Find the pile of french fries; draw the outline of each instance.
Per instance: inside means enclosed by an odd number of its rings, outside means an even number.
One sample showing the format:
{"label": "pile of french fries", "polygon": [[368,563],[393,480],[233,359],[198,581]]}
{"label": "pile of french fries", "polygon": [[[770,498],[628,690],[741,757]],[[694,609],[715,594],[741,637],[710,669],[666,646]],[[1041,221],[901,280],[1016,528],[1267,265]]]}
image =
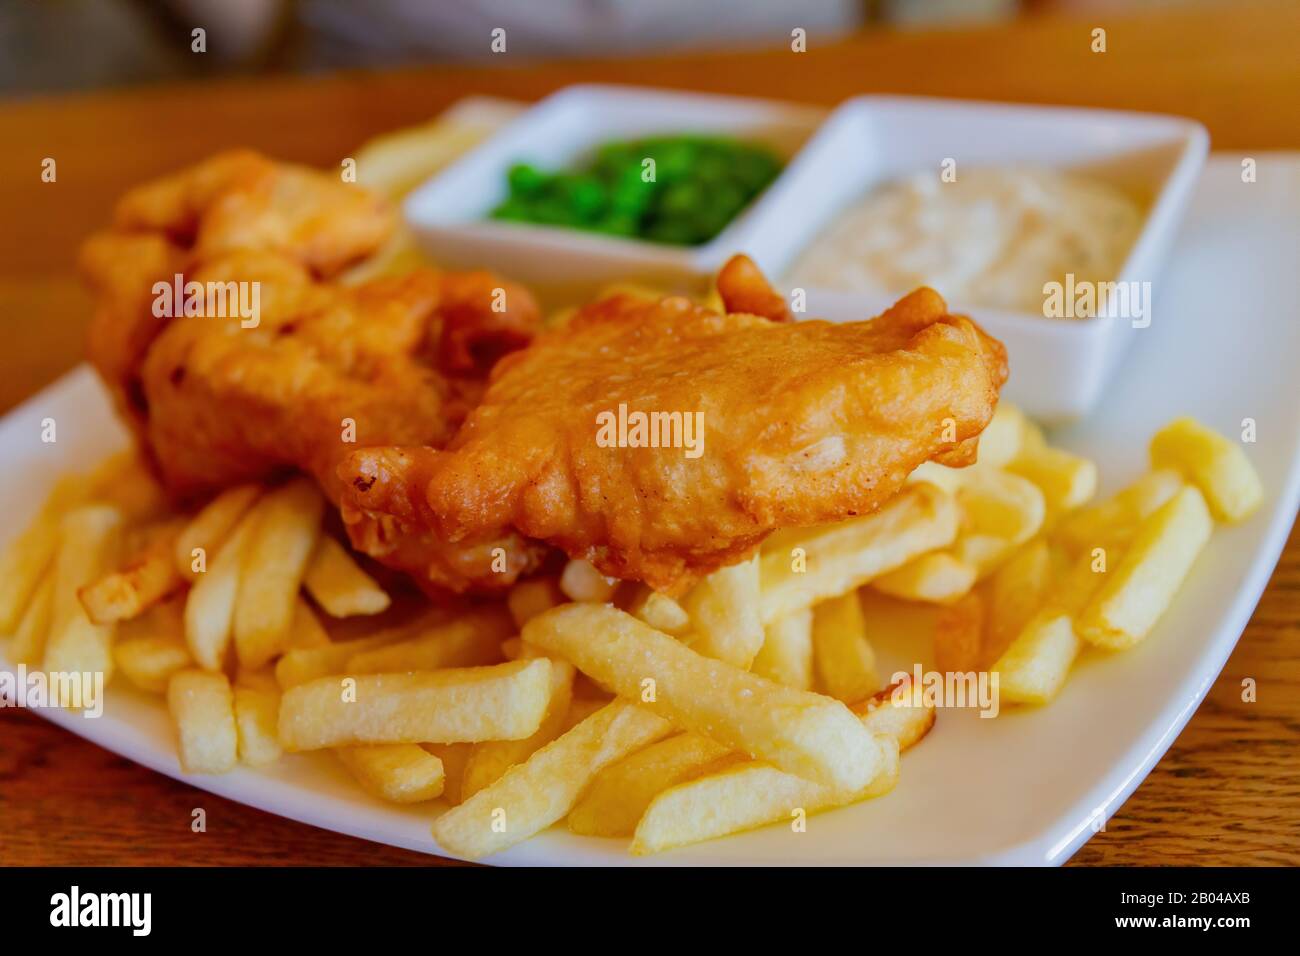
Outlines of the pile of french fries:
{"label": "pile of french fries", "polygon": [[[1143,640],[1169,605],[1217,522],[1242,521],[1263,498],[1259,481],[1239,446],[1186,418],[1161,429],[1150,444],[1152,470],[1105,502],[1091,503],[1099,479],[1094,463],[1054,447],[1015,409],[1004,403],[981,439],[979,464],[961,471],[932,464],[919,468],[903,491],[876,513],[840,524],[775,533],[752,560],[722,569],[677,598],[604,577],[585,560],[571,560],[560,575],[522,581],[497,602],[399,609],[338,539],[321,529],[325,504],[308,481],[229,489],[192,514],[176,514],[136,456],[118,456],[92,474],[61,480],[36,518],[0,559],[0,629],[10,661],[49,671],[119,673],[140,690],[164,697],[175,727],[180,767],[192,774],[271,765],[287,751],[326,751],[375,799],[405,804],[440,800],[432,834],[442,849],[470,859],[490,856],[563,821],[574,834],[629,839],[632,853],[654,853],[770,824],[802,833],[811,814],[888,793],[899,779],[900,756],[935,724],[935,706],[882,678],[871,636],[885,624],[864,611],[879,596],[934,608],[932,633],[914,649],[942,672],[997,671],[1004,703],[1045,704],[1058,694],[1080,653],[1122,650]],[[362,182],[396,198],[492,130],[490,125],[441,120],[369,143],[354,159]],[[399,234],[386,250],[345,278],[355,282],[423,261],[407,235]]]}
{"label": "pile of french fries", "polygon": [[1040,430],[1005,403],[981,441],[980,462],[966,470],[923,465],[900,494],[874,514],[833,525],[777,533],[753,559],[716,572],[677,598],[603,576],[585,560],[570,560],[560,576],[525,579],[500,600],[473,605],[423,606],[392,624],[389,596],[321,522],[326,505],[308,480],[227,489],[194,514],[175,514],[142,462],[128,454],[58,485],[30,527],[9,547],[0,570],[0,624],[10,660],[50,671],[120,673],[135,687],[166,698],[185,772],[215,773],[276,762],[284,752],[327,751],[376,799],[402,803],[442,800],[432,834],[445,851],[477,859],[503,850],[563,820],[578,835],[630,838],[632,853],[653,853],[781,821],[799,833],[810,814],[888,793],[899,777],[899,754],[923,738],[935,722],[935,706],[881,678],[870,637],[878,623],[864,613],[863,591],[936,607],[931,660],[938,671],[998,673],[1003,703],[1045,704],[1058,694],[1081,651],[1131,648],[1151,632],[1219,521],[1241,521],[1260,504],[1261,484],[1238,445],[1186,418],[1161,429],[1150,444],[1152,470],[1106,501],[1091,504],[1098,478],[1093,462],[1047,445]]}

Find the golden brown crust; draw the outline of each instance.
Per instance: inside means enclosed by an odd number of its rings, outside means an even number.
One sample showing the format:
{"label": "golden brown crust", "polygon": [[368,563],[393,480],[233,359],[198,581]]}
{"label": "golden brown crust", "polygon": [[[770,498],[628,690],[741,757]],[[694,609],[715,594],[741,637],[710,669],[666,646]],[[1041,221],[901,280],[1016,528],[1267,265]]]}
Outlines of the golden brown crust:
{"label": "golden brown crust", "polygon": [[[424,268],[348,286],[324,279],[382,246],[393,225],[391,210],[368,192],[321,173],[277,163],[251,153],[234,151],[130,192],[118,206],[114,229],[92,238],[83,249],[82,268],[100,303],[90,332],[89,353],[171,491],[184,500],[231,485],[298,469],[314,476],[331,499],[339,500],[337,465],[358,444],[441,446],[449,440],[482,390],[494,357],[527,343],[541,317],[529,293],[486,272],[440,274]],[[355,543],[401,567],[461,590],[482,583],[498,588],[535,565],[537,549],[509,537],[508,575],[489,567],[479,546],[447,544],[415,529],[397,546],[395,525],[354,514],[348,529]],[[206,292],[209,282],[257,290],[258,314],[254,323],[227,308],[224,315],[156,316],[154,284],[173,284],[177,274]]]}
{"label": "golden brown crust", "polygon": [[[470,541],[514,531],[588,559],[607,574],[677,591],[696,577],[746,557],[774,529],[841,520],[870,512],[894,494],[917,464],[936,457],[962,458],[991,418],[1006,374],[1005,351],[967,318],[949,315],[938,293],[924,288],[906,297],[875,321],[836,325],[820,321],[778,324],[754,315],[716,313],[674,296],[654,302],[620,295],[586,307],[569,323],[499,363],[484,398],[446,450],[396,462],[377,449],[362,450],[343,464],[348,505],[374,514],[400,500],[404,522],[426,525],[447,541]],[[620,411],[701,415],[704,441],[698,458],[682,447],[604,447],[598,439],[600,418]]]}

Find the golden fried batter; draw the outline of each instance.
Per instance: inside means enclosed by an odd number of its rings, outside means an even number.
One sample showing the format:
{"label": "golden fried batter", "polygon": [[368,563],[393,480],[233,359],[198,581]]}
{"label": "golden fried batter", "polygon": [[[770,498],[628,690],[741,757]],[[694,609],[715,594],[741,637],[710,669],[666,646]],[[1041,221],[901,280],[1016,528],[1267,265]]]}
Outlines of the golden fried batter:
{"label": "golden fried batter", "polygon": [[[875,320],[837,325],[822,321],[779,323],[751,314],[718,314],[677,296],[654,301],[618,295],[586,307],[569,323],[499,362],[483,399],[445,451],[426,449],[362,449],[344,462],[345,506],[364,514],[395,516],[405,527],[425,527],[449,542],[476,541],[511,531],[556,545],[613,576],[644,581],[660,590],[679,590],[696,577],[743,558],[775,529],[835,521],[870,512],[894,494],[914,467],[935,457],[955,465],[972,459],[978,435],[991,419],[1006,372],[1005,349],[966,318],[949,314],[939,294],[921,288]],[[733,270],[750,301],[768,301],[749,269]],[[638,414],[661,416],[639,432],[623,425]],[[702,444],[695,455],[687,428],[702,424]],[[616,443],[601,424],[620,420]]]}
{"label": "golden fried batter", "polygon": [[[171,491],[181,498],[198,497],[238,482],[268,479],[295,468],[314,476],[331,499],[338,501],[338,464],[361,444],[445,445],[484,389],[487,370],[498,356],[529,342],[541,316],[529,292],[488,273],[444,274],[422,269],[348,286],[325,280],[382,246],[393,226],[393,215],[375,196],[323,174],[241,152],[226,154],[130,193],[119,203],[113,229],[88,241],[81,262],[100,302],[90,333],[90,355]],[[348,528],[357,547],[426,581],[460,590],[479,585],[502,587],[536,564],[545,549],[508,532],[482,544],[448,544],[423,531],[353,516]],[[194,314],[157,315],[154,283],[174,284],[195,284]],[[256,322],[213,306],[218,289],[257,289]],[[492,547],[508,548],[507,574],[492,567]]]}

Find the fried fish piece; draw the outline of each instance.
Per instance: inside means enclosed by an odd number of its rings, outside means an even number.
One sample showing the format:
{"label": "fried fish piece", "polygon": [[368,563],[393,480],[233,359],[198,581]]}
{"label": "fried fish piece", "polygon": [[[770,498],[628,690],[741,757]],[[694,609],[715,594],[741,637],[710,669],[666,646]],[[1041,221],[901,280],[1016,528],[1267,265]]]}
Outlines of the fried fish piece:
{"label": "fried fish piece", "polygon": [[[916,466],[932,458],[953,465],[972,462],[979,434],[991,419],[1007,372],[1004,348],[965,317],[951,315],[938,293],[923,287],[874,320],[842,324],[820,321],[780,322],[745,313],[720,314],[676,296],[654,301],[619,295],[588,305],[568,323],[497,363],[484,398],[443,452],[430,447],[360,449],[341,464],[345,512],[391,516],[405,527],[424,527],[453,544],[514,531],[586,559],[607,575],[645,582],[660,591],[678,592],[701,575],[744,558],[776,529],[837,521],[871,512],[892,496]],[[743,269],[746,301],[772,301],[754,286],[756,270]]]}
{"label": "fried fish piece", "polygon": [[[315,477],[331,501],[339,501],[338,464],[360,444],[445,445],[485,388],[487,369],[502,355],[529,342],[541,313],[528,291],[488,272],[440,273],[425,268],[347,286],[329,278],[381,247],[395,224],[391,212],[375,195],[321,173],[237,151],[131,191],[119,204],[112,229],[88,241],[81,264],[100,302],[90,334],[89,353],[171,493],[189,500],[232,485],[300,470]],[[354,545],[422,580],[462,590],[479,585],[502,588],[538,562],[545,549],[511,532],[472,544],[452,543],[385,521],[361,519],[348,522]],[[157,307],[159,291],[179,281],[191,310]],[[246,294],[258,305],[252,319],[231,308],[231,297]],[[493,566],[496,546],[508,550],[507,571]]]}

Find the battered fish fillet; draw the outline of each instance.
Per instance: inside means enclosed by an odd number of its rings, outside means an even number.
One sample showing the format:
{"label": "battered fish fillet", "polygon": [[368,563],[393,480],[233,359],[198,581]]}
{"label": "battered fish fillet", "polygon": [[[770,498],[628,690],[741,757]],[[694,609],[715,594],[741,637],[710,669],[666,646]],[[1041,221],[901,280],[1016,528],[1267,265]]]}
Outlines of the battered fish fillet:
{"label": "battered fish fillet", "polygon": [[[779,322],[744,313],[718,314],[677,296],[653,302],[621,295],[595,303],[495,366],[486,395],[444,452],[429,448],[359,449],[342,466],[344,513],[394,516],[406,527],[428,527],[447,541],[475,540],[513,530],[590,560],[604,573],[675,593],[703,574],[745,558],[776,529],[837,521],[871,512],[893,495],[916,466],[932,458],[956,465],[973,461],[977,437],[992,417],[1007,372],[1004,348],[965,317],[949,315],[941,296],[920,288],[874,320],[842,325],[823,321]],[[703,423],[699,457],[684,447],[608,447],[599,425],[609,414],[631,421],[635,413],[669,413]],[[751,263],[723,270],[735,280],[721,288],[724,302],[770,302],[773,294]],[[670,420],[659,444],[690,437]]]}
{"label": "battered fish fillet", "polygon": [[[197,498],[230,485],[299,470],[315,476],[328,498],[339,501],[338,464],[360,444],[445,445],[485,389],[487,370],[498,356],[529,342],[541,316],[529,292],[485,272],[446,275],[423,269],[348,286],[325,280],[379,248],[394,226],[388,207],[357,187],[248,153],[228,154],[128,194],[118,206],[114,229],[87,242],[81,261],[100,302],[91,330],[90,355],[171,491],[182,499]],[[545,548],[512,532],[475,544],[445,542],[425,530],[398,528],[391,519],[352,521],[348,530],[358,548],[427,582],[458,589],[504,586],[539,562]],[[153,283],[171,284],[177,272],[200,289],[195,311],[203,312],[209,289],[238,288],[227,283],[256,283],[260,307],[256,327],[244,327],[240,317],[155,315]],[[507,568],[492,567],[492,548],[504,549]]]}

